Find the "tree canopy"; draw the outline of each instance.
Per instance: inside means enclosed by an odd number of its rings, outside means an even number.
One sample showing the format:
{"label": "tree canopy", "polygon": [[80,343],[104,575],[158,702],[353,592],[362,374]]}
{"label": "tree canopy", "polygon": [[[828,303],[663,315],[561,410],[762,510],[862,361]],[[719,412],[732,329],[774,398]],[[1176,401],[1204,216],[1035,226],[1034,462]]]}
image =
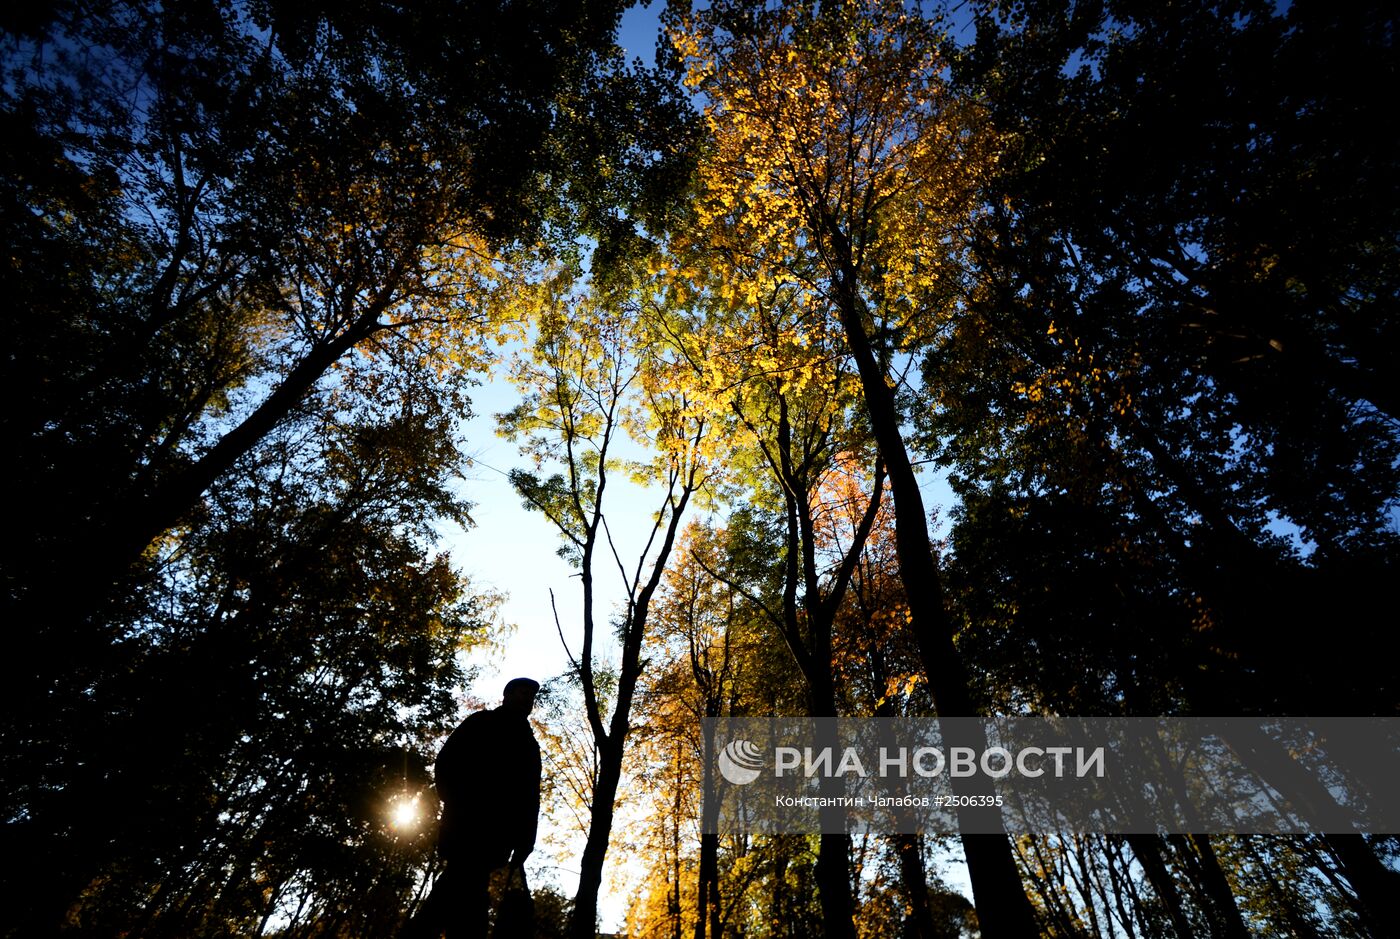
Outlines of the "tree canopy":
{"label": "tree canopy", "polygon": [[[593,936],[608,874],[632,877],[629,935],[868,936],[1388,936],[1400,914],[1395,837],[1334,832],[1284,837],[1033,832],[969,835],[717,835],[711,718],[1033,715],[1398,715],[1386,609],[1399,562],[1400,141],[1385,93],[1398,82],[1395,13],[1383,4],[983,0],[936,9],[887,0],[658,5],[657,64],[627,63],[617,42],[624,0],[432,0],[416,3],[130,2],[37,4],[0,13],[0,227],[6,240],[2,425],[11,505],[0,555],[0,607],[15,650],[0,669],[0,793],[7,936],[362,936],[394,933],[436,875],[430,762],[499,623],[500,595],[471,581],[471,535],[449,556],[443,528],[473,526],[468,425],[475,385],[507,380],[516,397],[496,423],[520,454],[508,473],[528,524],[557,535],[582,597],[581,613],[552,622],[569,665],[549,682],[544,740],[556,826],[578,834],[577,891],[538,890],[539,935]],[[616,506],[625,486],[651,500],[638,551],[627,557]],[[973,896],[954,890],[951,858],[965,862]]]}

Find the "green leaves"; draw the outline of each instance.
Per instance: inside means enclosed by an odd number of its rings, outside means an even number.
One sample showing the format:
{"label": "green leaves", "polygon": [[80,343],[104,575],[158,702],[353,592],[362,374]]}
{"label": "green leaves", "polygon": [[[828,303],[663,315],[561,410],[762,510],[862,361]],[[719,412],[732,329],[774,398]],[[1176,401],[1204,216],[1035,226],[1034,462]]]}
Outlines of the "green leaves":
{"label": "green leaves", "polygon": [[562,473],[556,473],[545,479],[523,470],[515,469],[509,472],[510,483],[521,496],[526,507],[544,514],[559,531],[566,543],[559,548],[557,553],[577,569],[581,563],[581,553],[588,531],[590,501],[585,501],[586,497],[577,499]]}

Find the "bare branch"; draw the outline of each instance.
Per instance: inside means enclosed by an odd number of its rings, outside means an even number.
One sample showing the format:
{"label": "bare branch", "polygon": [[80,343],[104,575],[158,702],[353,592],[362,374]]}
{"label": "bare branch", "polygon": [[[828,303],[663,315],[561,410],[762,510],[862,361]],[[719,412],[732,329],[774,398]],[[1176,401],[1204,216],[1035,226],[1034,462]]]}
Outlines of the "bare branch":
{"label": "bare branch", "polygon": [[563,633],[561,623],[559,617],[554,591],[550,587],[549,592],[554,621],[562,645],[571,665],[575,672],[579,672],[579,664],[569,648]]}

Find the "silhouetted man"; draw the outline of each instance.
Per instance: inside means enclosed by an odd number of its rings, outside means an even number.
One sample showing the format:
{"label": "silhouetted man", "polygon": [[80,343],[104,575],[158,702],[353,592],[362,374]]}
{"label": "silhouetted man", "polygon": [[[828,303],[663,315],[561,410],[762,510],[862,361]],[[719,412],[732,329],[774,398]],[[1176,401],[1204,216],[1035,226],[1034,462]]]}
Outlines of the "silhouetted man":
{"label": "silhouetted man", "polygon": [[534,847],[540,796],[541,764],[539,748],[528,720],[540,684],[528,678],[516,678],[506,685],[500,707],[471,713],[448,738],[440,751],[434,769],[435,782],[443,807],[439,831],[438,853],[447,863],[420,911],[406,927],[404,937],[439,937],[445,929],[449,939],[474,939],[487,936],[488,886],[491,872],[507,864],[521,865]]}

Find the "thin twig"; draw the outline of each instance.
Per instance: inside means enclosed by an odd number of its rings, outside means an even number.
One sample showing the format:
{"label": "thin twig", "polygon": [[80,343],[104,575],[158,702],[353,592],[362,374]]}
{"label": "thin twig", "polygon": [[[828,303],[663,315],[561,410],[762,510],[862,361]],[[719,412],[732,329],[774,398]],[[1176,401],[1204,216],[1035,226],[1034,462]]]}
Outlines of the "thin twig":
{"label": "thin twig", "polygon": [[572,667],[576,673],[581,671],[578,661],[574,657],[568,646],[562,631],[562,626],[560,622],[554,591],[551,586],[549,592],[554,619],[560,640]]}

